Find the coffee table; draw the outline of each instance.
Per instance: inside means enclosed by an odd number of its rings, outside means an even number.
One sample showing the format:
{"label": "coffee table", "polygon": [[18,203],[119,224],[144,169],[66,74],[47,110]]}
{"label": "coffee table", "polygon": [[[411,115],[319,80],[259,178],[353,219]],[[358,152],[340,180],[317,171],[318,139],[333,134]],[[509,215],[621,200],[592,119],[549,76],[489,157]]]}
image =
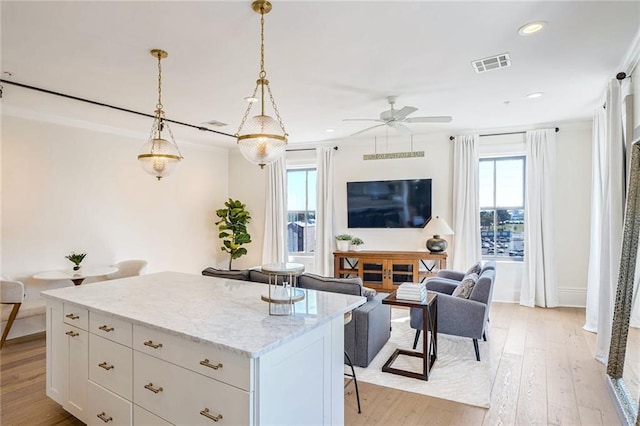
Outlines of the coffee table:
{"label": "coffee table", "polygon": [[[381,301],[388,305],[422,309],[423,313],[423,328],[424,332],[423,341],[423,351],[419,352],[410,350],[400,349],[396,349],[384,365],[381,371],[408,377],[428,381],[429,374],[437,358],[437,293],[427,292],[426,298],[421,301],[415,301],[400,299],[396,299],[396,293],[395,291]],[[392,367],[393,362],[401,355],[421,358],[423,362],[422,374],[397,368]]]}

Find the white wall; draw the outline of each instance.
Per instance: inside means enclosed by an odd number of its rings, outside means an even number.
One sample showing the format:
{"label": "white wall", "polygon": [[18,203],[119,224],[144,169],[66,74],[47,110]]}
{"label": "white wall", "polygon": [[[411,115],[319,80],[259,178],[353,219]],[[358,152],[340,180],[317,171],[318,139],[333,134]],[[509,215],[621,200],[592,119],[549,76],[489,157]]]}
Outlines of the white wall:
{"label": "white wall", "polygon": [[[414,136],[414,151],[425,151],[425,158],[363,161],[363,154],[375,153],[374,139],[354,139],[337,141],[338,150],[335,157],[335,215],[334,220],[336,233],[348,232],[365,240],[364,250],[422,250],[428,236],[420,229],[347,229],[346,181],[415,178],[433,178],[433,212],[452,224],[452,144],[446,134]],[[561,305],[584,306],[586,298],[586,283],[589,243],[591,164],[591,121],[559,124],[560,132],[556,134],[558,171],[557,176],[556,254],[558,283]],[[250,165],[238,154],[230,156],[230,195],[251,204],[254,227],[264,223],[264,197],[265,187],[264,174],[258,167]],[[498,264],[494,301],[518,302],[522,275],[522,263],[506,261]],[[486,154],[505,154],[523,150],[524,135],[515,135],[492,138],[481,138],[482,152]],[[378,141],[377,153],[411,151],[408,137],[389,138],[389,143]],[[246,264],[252,266],[260,264],[262,247],[262,228],[254,230],[252,246]],[[314,162],[315,153],[297,153],[288,155],[289,163]]]}
{"label": "white wall", "polygon": [[2,247],[1,260],[2,274],[23,281],[27,287],[27,300],[38,298],[40,290],[47,286],[69,286],[70,282],[45,282],[32,279],[32,274],[46,270],[68,268],[73,265],[63,257],[73,251],[89,253],[82,265],[107,265],[129,258],[148,259],[148,272],[168,270],[198,273],[205,267],[222,261],[222,254],[217,249],[218,241],[215,229],[215,210],[226,200],[228,191],[228,154],[226,149],[206,149],[184,144],[179,145],[185,158],[172,175],[159,182],[140,168],[136,158],[144,140],[2,114],[2,210]]}

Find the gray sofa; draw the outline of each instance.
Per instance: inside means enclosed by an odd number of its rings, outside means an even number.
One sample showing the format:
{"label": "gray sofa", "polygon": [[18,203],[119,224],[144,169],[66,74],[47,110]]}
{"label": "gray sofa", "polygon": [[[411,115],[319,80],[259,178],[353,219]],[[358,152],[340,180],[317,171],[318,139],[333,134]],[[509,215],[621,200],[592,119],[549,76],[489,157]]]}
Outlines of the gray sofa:
{"label": "gray sofa", "polygon": [[[390,338],[391,322],[391,313],[390,306],[380,303],[388,294],[378,293],[363,286],[360,278],[330,278],[308,273],[305,273],[298,277],[298,287],[307,289],[340,293],[367,297],[367,302],[354,310],[352,320],[345,325],[344,336],[344,342],[345,350],[354,365],[366,368]],[[256,269],[231,271],[212,268],[207,268],[202,271],[203,276],[210,276],[222,278],[264,283],[269,283],[269,276]]]}
{"label": "gray sofa", "polygon": [[[489,261],[482,267],[478,278],[468,298],[458,297],[451,295],[465,277],[465,272],[446,270],[439,271],[436,277],[428,279],[425,284],[427,291],[438,292],[437,307],[438,315],[437,332],[439,333],[471,338],[473,342],[477,361],[480,361],[478,339],[482,338],[486,339],[485,328],[488,321],[495,278],[495,261]],[[410,314],[410,326],[417,330],[414,345],[415,349],[422,327],[422,309],[412,308]]]}

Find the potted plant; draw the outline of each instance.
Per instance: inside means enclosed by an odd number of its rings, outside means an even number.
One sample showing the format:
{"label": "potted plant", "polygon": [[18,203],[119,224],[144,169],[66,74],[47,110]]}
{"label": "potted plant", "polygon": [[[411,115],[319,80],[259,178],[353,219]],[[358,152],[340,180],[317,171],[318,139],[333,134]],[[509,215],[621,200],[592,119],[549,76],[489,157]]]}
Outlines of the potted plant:
{"label": "potted plant", "polygon": [[82,253],[78,254],[74,252],[72,252],[72,253],[64,257],[67,259],[71,261],[75,265],[72,270],[76,271],[80,269],[80,264],[86,256],[87,255],[86,253]]}
{"label": "potted plant", "polygon": [[356,251],[360,251],[361,249],[361,247],[364,243],[365,242],[361,239],[357,237],[353,237],[350,242],[351,246],[351,250]]}
{"label": "potted plant", "polygon": [[239,201],[230,198],[225,204],[225,208],[216,210],[216,216],[221,219],[215,223],[218,227],[220,232],[218,237],[223,239],[222,251],[229,253],[229,270],[231,270],[233,260],[247,254],[247,250],[241,245],[251,243],[251,236],[248,234],[246,226],[250,221],[251,217],[244,204]]}
{"label": "potted plant", "polygon": [[349,245],[352,238],[352,236],[348,234],[340,234],[335,237],[336,239],[337,250],[340,251],[348,251],[349,249]]}

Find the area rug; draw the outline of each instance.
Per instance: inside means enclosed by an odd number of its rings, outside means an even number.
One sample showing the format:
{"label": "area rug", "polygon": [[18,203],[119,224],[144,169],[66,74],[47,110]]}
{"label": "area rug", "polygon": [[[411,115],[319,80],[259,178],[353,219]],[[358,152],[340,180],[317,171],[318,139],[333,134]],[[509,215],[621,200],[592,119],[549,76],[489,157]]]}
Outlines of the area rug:
{"label": "area rug", "polygon": [[[463,338],[441,334],[438,335],[438,356],[427,382],[380,371],[382,367],[396,348],[412,349],[415,332],[409,325],[409,310],[393,308],[392,313],[392,327],[391,338],[367,368],[355,367],[357,380],[382,386],[486,408],[489,408],[491,381],[490,383],[489,352],[488,343],[479,341],[481,362],[476,361],[472,340],[468,338]],[[421,359],[407,356],[399,356],[393,364],[393,367],[421,373]],[[417,349],[422,350],[422,335]]]}

